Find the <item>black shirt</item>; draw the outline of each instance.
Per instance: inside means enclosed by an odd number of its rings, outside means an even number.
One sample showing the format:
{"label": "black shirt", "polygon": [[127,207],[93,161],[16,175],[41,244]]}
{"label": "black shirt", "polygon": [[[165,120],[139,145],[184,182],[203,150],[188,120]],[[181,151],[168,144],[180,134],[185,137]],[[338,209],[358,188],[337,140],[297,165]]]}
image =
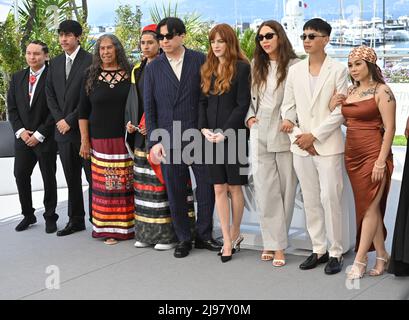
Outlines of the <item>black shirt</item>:
{"label": "black shirt", "polygon": [[99,139],[104,138],[113,138],[124,137],[125,133],[124,119],[125,113],[125,108],[130,86],[130,81],[128,77],[127,79],[123,79],[115,84],[102,80],[97,81],[89,95],[88,96],[85,90],[85,85],[83,85],[79,109],[79,119],[88,119],[90,127],[90,137]]}

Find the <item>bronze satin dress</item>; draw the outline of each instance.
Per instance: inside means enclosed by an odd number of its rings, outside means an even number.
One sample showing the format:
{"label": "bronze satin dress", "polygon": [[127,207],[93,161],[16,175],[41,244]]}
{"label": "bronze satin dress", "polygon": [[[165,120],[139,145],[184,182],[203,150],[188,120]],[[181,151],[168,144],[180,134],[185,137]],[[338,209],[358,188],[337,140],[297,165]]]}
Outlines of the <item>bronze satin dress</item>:
{"label": "bronze satin dress", "polygon": [[[382,119],[374,96],[370,99],[348,103],[343,103],[342,108],[342,113],[346,121],[347,131],[345,149],[345,163],[348,175],[353,189],[355,204],[357,230],[355,251],[358,250],[360,239],[362,223],[363,219],[368,208],[375,198],[381,186],[381,181],[374,183],[371,181],[371,177],[374,164],[380,153],[384,132]],[[392,152],[390,151],[386,163],[386,183],[380,203],[381,216],[383,221],[386,208],[386,203],[390,185],[393,168],[393,161]],[[383,224],[384,236],[386,240],[386,229]],[[369,251],[375,251],[373,243]]]}

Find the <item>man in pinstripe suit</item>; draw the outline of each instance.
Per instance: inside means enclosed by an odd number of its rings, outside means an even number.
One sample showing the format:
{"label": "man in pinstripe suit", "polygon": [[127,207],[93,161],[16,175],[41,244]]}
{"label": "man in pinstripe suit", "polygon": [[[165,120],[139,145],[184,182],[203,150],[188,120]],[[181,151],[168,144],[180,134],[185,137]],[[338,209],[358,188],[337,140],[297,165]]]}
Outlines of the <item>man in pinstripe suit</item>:
{"label": "man in pinstripe suit", "polygon": [[[213,186],[207,182],[206,167],[202,164],[195,163],[187,159],[177,159],[182,153],[183,145],[176,142],[181,140],[180,134],[190,129],[198,129],[198,109],[200,93],[200,69],[205,60],[205,56],[201,53],[185,48],[183,42],[186,33],[186,29],[182,21],[177,18],[170,17],[162,20],[157,27],[158,38],[164,53],[146,67],[144,85],[144,105],[148,132],[147,145],[151,152],[152,160],[162,161],[162,169],[168,194],[170,208],[174,228],[179,241],[175,249],[174,256],[180,258],[187,256],[192,248],[192,235],[188,216],[187,193],[187,183],[190,178],[189,173],[189,164],[193,171],[197,185],[196,192],[198,205],[196,227],[195,248],[217,251],[221,249],[221,244],[215,241],[212,237],[214,202],[214,195]],[[170,139],[164,139],[159,142],[153,135],[158,128],[167,133]],[[179,136],[173,132],[180,128]]]}

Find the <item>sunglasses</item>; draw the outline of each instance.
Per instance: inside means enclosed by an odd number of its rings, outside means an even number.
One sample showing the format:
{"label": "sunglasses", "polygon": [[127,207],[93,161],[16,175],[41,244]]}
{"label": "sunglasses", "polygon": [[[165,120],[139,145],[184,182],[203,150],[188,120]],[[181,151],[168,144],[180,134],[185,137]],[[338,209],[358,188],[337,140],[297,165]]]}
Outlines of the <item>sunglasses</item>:
{"label": "sunglasses", "polygon": [[173,34],[174,33],[169,33],[165,35],[161,34],[157,34],[157,39],[160,41],[164,40],[166,38],[168,40],[172,40],[174,37],[175,36],[179,35],[177,33]]}
{"label": "sunglasses", "polygon": [[263,41],[264,37],[266,40],[270,40],[274,38],[273,37],[277,34],[270,32],[272,33],[268,33],[264,35],[261,34],[257,35],[256,39],[260,42]]}
{"label": "sunglasses", "polygon": [[300,37],[300,39],[304,41],[308,38],[309,40],[313,40],[317,37],[326,37],[326,35],[321,35],[311,34],[305,35],[307,34],[302,34]]}

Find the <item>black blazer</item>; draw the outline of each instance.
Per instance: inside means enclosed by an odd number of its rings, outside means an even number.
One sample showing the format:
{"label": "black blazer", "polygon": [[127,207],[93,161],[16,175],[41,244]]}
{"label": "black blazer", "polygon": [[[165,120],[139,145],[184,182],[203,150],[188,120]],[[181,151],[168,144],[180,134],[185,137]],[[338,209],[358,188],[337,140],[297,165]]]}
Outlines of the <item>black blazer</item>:
{"label": "black blazer", "polygon": [[183,63],[181,78],[179,82],[165,54],[162,54],[145,67],[144,78],[144,93],[143,97],[147,130],[147,147],[149,149],[158,142],[151,140],[151,135],[152,131],[159,128],[167,131],[170,137],[169,146],[166,141],[162,141],[166,148],[177,148],[178,146],[173,144],[173,127],[174,121],[180,121],[182,134],[186,129],[197,128],[199,100],[200,96],[200,69],[205,60],[205,54],[185,48],[185,53]]}
{"label": "black blazer", "polygon": [[249,108],[251,95],[250,90],[250,64],[238,60],[236,68],[236,74],[233,78],[230,90],[221,95],[213,95],[205,96],[202,91],[199,107],[199,129],[205,128],[212,129],[221,129],[224,131],[228,129],[245,129],[245,118]]}
{"label": "black blazer", "polygon": [[80,49],[72,66],[68,79],[65,78],[66,55],[64,53],[51,60],[46,85],[46,91],[48,106],[56,123],[63,119],[71,126],[70,131],[63,135],[56,129],[55,138],[57,142],[70,141],[80,141],[80,136],[78,120],[78,109],[80,97],[80,93],[85,71],[92,64],[92,55],[81,48]]}
{"label": "black blazer", "polygon": [[[25,69],[13,75],[10,84],[7,97],[9,120],[15,134],[19,129],[24,128],[33,132],[37,131],[42,134],[45,138],[44,142],[37,145],[34,149],[43,152],[49,152],[54,151],[56,147],[54,137],[54,130],[55,122],[47,106],[47,101],[45,91],[45,87],[48,69],[46,66],[40,78],[33,96],[31,108],[29,98],[29,80],[30,68]],[[24,147],[25,143],[20,139],[15,139],[15,147]]]}

